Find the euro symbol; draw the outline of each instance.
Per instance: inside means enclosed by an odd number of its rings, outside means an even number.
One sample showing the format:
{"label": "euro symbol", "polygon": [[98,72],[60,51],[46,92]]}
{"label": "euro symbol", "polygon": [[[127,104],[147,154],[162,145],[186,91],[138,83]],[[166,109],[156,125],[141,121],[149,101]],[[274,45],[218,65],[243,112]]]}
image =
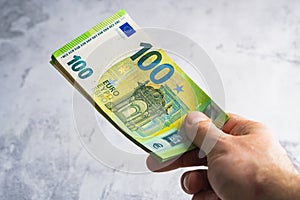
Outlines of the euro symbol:
{"label": "euro symbol", "polygon": [[158,143],[153,143],[153,147],[156,149],[162,148],[164,146],[162,144]]}

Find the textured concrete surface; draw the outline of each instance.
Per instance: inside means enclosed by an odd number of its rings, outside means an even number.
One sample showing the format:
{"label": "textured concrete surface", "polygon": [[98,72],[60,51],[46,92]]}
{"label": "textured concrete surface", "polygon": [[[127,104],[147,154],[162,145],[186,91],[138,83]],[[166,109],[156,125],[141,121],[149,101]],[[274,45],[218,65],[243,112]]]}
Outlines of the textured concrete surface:
{"label": "textured concrete surface", "polygon": [[205,48],[216,64],[224,85],[226,96],[226,110],[263,122],[274,129],[275,134],[287,150],[295,165],[300,169],[300,91],[300,22],[300,1],[270,0],[262,1],[258,0],[250,1],[229,0],[215,1],[178,1],[168,0],[164,1],[128,0],[124,1],[96,0],[57,1],[21,0],[0,0],[0,77],[1,82],[0,93],[0,199],[16,200],[21,199],[102,199],[106,200],[135,199],[187,199],[191,198],[180,190],[179,179],[182,170],[161,174],[127,174],[109,168],[94,160],[83,148],[75,131],[72,116],[72,87],[48,64],[50,56],[53,51],[121,8],[125,8],[141,27],[161,27],[175,30],[188,36]]}

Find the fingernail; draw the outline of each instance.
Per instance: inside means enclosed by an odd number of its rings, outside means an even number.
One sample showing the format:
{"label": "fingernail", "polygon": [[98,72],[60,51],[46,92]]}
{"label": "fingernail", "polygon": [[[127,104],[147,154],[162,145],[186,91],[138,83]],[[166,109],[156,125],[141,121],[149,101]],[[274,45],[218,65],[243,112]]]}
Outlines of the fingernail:
{"label": "fingernail", "polygon": [[206,157],[206,153],[202,150],[200,148],[198,155],[198,156],[200,159]]}
{"label": "fingernail", "polygon": [[197,124],[202,121],[206,121],[208,117],[204,114],[201,112],[194,111],[190,113],[186,116],[186,124],[187,122],[190,126],[191,125]]}
{"label": "fingernail", "polygon": [[218,200],[218,199],[217,195],[213,192],[211,192],[207,194],[206,195],[204,199],[205,200]]}
{"label": "fingernail", "polygon": [[190,177],[188,173],[184,178],[183,183],[183,185],[186,191],[189,191],[189,183]]}
{"label": "fingernail", "polygon": [[194,111],[190,113],[186,116],[186,117],[184,122],[181,128],[181,131],[187,135],[190,140],[193,141],[196,135],[198,128],[198,123],[202,121],[206,121],[207,119],[207,118],[203,113]]}

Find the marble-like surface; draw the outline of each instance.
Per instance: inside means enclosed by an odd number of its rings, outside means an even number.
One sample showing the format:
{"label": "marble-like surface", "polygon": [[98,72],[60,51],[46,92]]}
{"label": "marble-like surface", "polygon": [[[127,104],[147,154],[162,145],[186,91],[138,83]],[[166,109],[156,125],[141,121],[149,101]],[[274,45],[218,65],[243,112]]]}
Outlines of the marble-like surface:
{"label": "marble-like surface", "polygon": [[83,148],[75,132],[72,117],[72,96],[73,88],[48,64],[51,53],[59,47],[121,8],[125,8],[141,27],[161,27],[176,30],[188,36],[205,48],[216,64],[224,85],[226,97],[226,110],[263,122],[274,129],[276,135],[287,150],[295,165],[300,169],[300,89],[300,2],[296,0],[255,0],[251,1],[231,0],[198,1],[194,0],[137,1],[87,0],[44,1],[34,0],[0,0],[0,78],[1,82],[0,93],[0,199],[14,200],[23,199],[107,199],[111,200],[130,199],[190,199],[180,190],[179,179],[182,170],[160,174],[126,174],[111,169],[95,161]]}

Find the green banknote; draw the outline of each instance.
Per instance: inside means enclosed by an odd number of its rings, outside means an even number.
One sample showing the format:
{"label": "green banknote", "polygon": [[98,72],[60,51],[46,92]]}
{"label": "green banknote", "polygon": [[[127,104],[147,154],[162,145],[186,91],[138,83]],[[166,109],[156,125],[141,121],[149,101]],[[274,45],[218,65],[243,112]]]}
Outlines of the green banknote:
{"label": "green banknote", "polygon": [[221,110],[203,90],[169,57],[165,51],[154,44],[149,37],[137,25],[123,9],[113,15],[53,53],[51,63],[69,81],[74,84],[84,96],[95,105],[96,109],[103,115],[123,134],[136,144],[162,161],[166,161],[194,148],[179,129],[186,115],[192,111],[202,111],[210,117],[217,127],[221,128],[228,118],[225,112]]}

